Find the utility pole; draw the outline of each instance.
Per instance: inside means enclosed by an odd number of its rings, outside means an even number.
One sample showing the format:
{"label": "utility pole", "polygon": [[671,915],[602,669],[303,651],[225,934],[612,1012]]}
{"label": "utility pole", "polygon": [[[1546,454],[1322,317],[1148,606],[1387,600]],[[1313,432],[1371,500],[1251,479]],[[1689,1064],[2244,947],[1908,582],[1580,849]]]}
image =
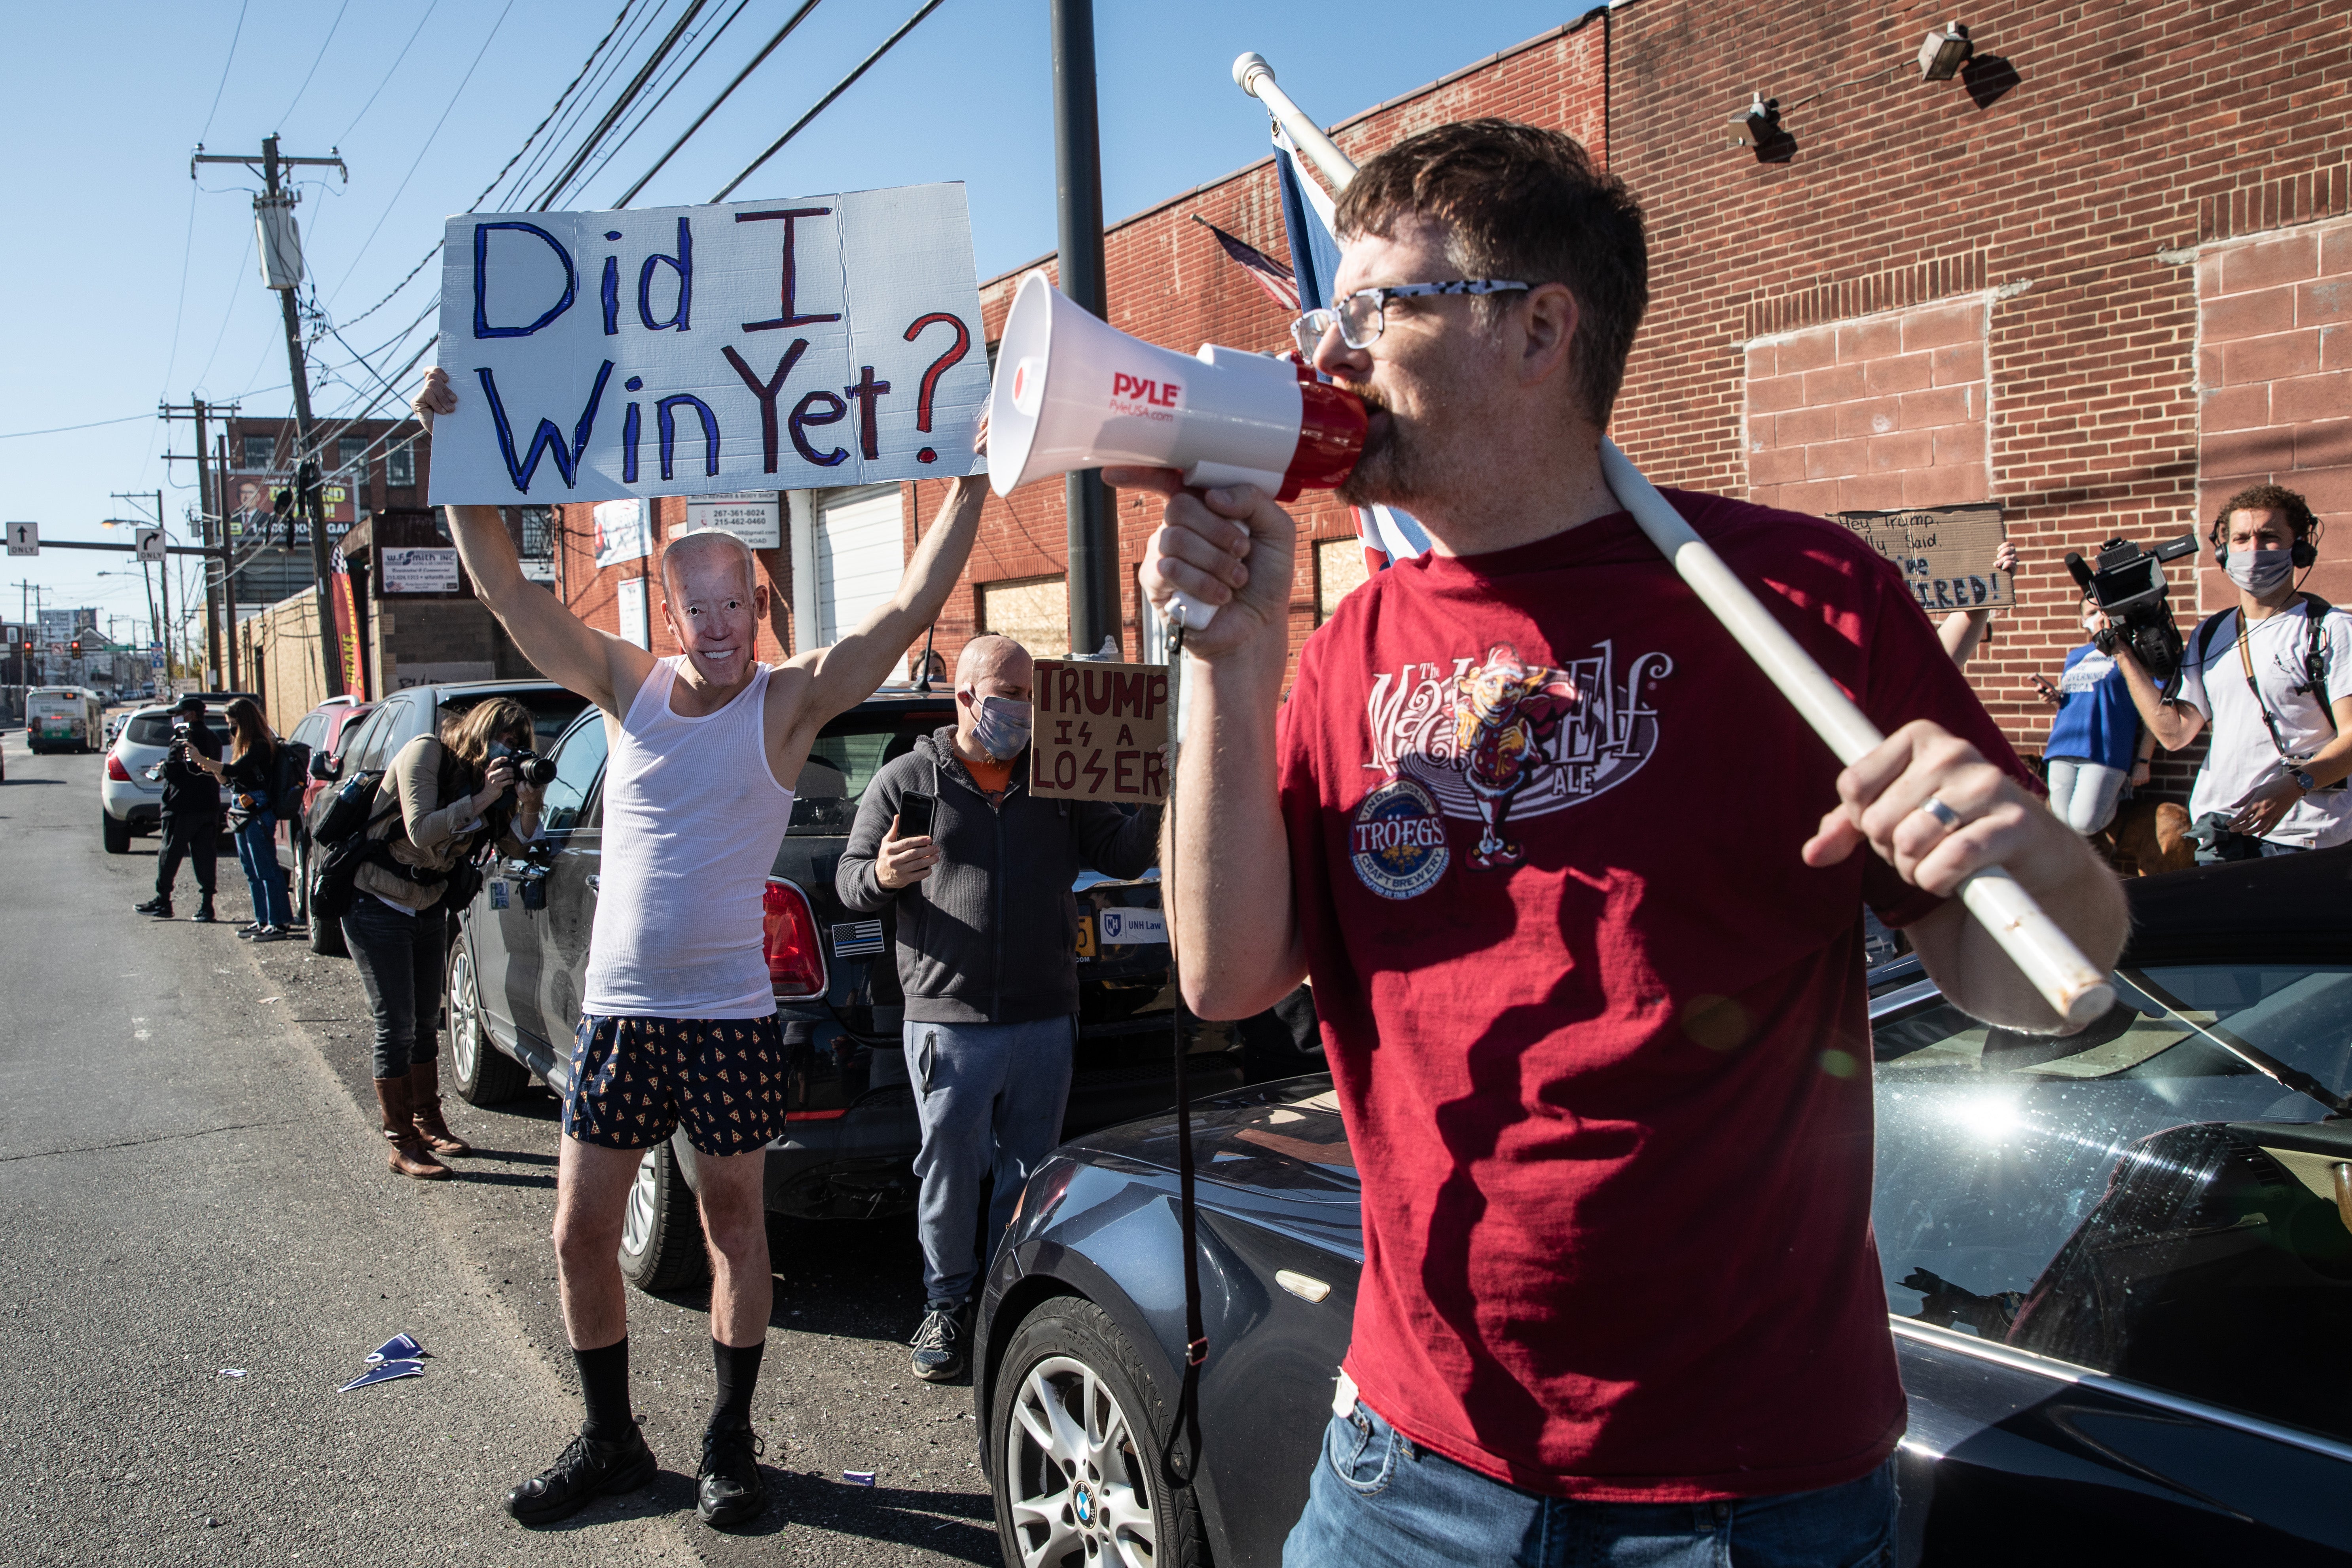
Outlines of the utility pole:
{"label": "utility pole", "polygon": [[[1051,19],[1058,208],[1058,268],[1062,292],[1074,303],[1102,319],[1108,318],[1094,29],[1091,0],[1052,0]],[[1118,640],[1121,624],[1118,554],[1108,492],[1097,468],[1068,474],[1066,483],[1068,564],[1067,585],[1071,653],[1093,658],[1106,639]]]}
{"label": "utility pole", "polygon": [[[238,405],[214,405],[193,395],[186,405],[162,405],[158,414],[167,424],[182,418],[193,418],[195,434],[194,450],[190,454],[164,453],[166,461],[193,460],[196,466],[203,544],[208,548],[227,543],[225,505],[215,506],[216,494],[209,466],[208,418],[213,415],[232,416],[238,411]],[[226,575],[228,557],[224,552],[218,574],[208,562],[205,567],[205,584],[207,667],[218,677],[223,670],[223,634],[220,616],[220,577]],[[217,542],[214,534],[215,519],[220,531]],[[232,676],[228,689],[235,689]]]}
{"label": "utility pole", "polygon": [[239,653],[237,644],[236,578],[237,569],[230,531],[227,504],[228,469],[226,432],[216,437],[215,493],[220,499],[219,514],[221,557],[222,594],[227,656],[228,689],[239,689]]}
{"label": "utility pole", "polygon": [[20,683],[27,688],[34,684],[46,684],[47,653],[45,640],[41,636],[39,598],[46,590],[42,585],[21,580],[16,585],[20,590],[20,614],[28,616],[26,623],[30,628],[28,635],[36,644],[37,660],[44,678],[38,681],[32,680],[23,669],[20,657]]}
{"label": "utility pole", "polygon": [[322,158],[280,155],[277,135],[265,138],[259,157],[196,153],[191,161],[192,180],[198,163],[232,163],[260,168],[266,193],[254,200],[265,285],[279,293],[297,424],[296,497],[298,512],[309,519],[323,691],[330,697],[343,694],[340,639],[335,631],[325,525],[318,500],[319,460],[296,294],[304,268],[293,209],[299,195],[282,190],[281,170],[300,165],[331,165],[348,178],[348,171],[339,155]]}

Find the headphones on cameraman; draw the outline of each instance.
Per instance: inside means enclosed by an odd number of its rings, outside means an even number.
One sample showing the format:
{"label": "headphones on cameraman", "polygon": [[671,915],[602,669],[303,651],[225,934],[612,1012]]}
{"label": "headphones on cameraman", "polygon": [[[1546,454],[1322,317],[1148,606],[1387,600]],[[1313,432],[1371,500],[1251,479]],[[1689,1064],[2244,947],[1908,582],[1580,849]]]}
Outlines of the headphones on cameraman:
{"label": "headphones on cameraman", "polygon": [[[2266,504],[2263,510],[2284,510],[2295,537],[2289,552],[2291,564],[2295,571],[2308,571],[2315,563],[2317,539],[2324,534],[2324,526],[2302,499],[2285,491],[2285,500]],[[2226,568],[2228,547],[2227,534],[2231,510],[2224,510],[2215,520],[2208,535],[2218,565]]]}

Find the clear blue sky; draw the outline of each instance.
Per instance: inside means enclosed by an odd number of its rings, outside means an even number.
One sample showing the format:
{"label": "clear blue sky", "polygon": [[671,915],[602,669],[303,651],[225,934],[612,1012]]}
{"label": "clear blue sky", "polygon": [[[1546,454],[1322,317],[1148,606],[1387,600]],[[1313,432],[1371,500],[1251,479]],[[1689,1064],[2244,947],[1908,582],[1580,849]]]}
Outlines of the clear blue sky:
{"label": "clear blue sky", "polygon": [[[531,132],[620,9],[620,0],[133,0],[131,4],[12,9],[5,83],[17,237],[0,256],[9,308],[0,438],[0,518],[37,520],[50,538],[121,538],[99,520],[135,514],[109,492],[163,489],[173,526],[195,502],[192,466],[163,462],[167,430],[152,416],[51,436],[12,433],[151,414],[158,398],[240,400],[248,414],[290,412],[277,299],[257,279],[248,190],[257,184],[235,166],[207,165],[191,184],[190,152],[252,152],[274,130],[289,153],[342,153],[351,181],[308,179],[299,212],[312,282],[337,325],[358,317],[405,275]],[[1307,112],[1329,123],[1572,19],[1592,5],[1502,0],[1440,7],[1387,0],[1271,5],[1242,0],[1097,0],[1098,71],[1106,212],[1116,218],[1253,161],[1266,150],[1263,112],[1230,83],[1233,57],[1258,49]],[[991,276],[1054,247],[1055,228],[1047,0],[949,0],[735,195],[740,200],[950,179],[967,182],[980,276]],[[705,201],[918,7],[919,0],[824,0],[642,194],[635,205]],[[751,0],[702,62],[571,207],[609,206],[790,14],[797,0]],[[5,562],[5,618],[17,618],[20,578],[49,586],[48,604],[144,616],[144,594],[126,558],[50,551]],[[432,331],[430,318],[395,352],[373,355],[433,301],[438,268],[429,268],[396,299],[347,332],[388,374]],[[313,404],[324,417],[380,389],[331,337],[312,353]],[[622,39],[650,18],[619,79],[683,11],[688,0],[632,0]],[[619,84],[593,93],[589,121],[551,139],[566,158]],[[702,25],[726,17],[736,0],[710,0]],[[189,450],[184,424],[169,432],[168,450]]]}

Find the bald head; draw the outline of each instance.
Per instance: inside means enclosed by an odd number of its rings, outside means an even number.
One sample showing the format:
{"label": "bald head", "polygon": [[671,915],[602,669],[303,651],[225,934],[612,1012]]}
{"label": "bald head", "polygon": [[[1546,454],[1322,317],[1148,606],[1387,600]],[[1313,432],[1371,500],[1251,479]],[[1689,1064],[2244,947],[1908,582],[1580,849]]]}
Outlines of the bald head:
{"label": "bald head", "polygon": [[954,682],[958,689],[972,689],[992,679],[1004,677],[1014,685],[1025,689],[1029,684],[1031,657],[1022,646],[1007,636],[985,634],[967,642],[959,658]]}
{"label": "bald head", "polygon": [[681,583],[715,571],[739,570],[746,594],[756,584],[755,561],[751,548],[735,534],[719,530],[703,530],[684,535],[667,545],[659,565],[665,589],[673,599],[678,597]]}

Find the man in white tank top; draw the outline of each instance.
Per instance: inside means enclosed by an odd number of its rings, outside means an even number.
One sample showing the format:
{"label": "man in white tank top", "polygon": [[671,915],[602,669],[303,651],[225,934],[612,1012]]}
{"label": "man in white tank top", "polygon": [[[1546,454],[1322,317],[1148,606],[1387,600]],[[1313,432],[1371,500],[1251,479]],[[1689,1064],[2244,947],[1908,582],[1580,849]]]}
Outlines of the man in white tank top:
{"label": "man in white tank top", "polygon": [[[710,1318],[719,1386],[698,1472],[698,1512],[714,1526],[748,1522],[765,1502],[750,1414],[772,1293],[763,1203],[764,1146],[783,1129],[783,1058],[762,947],[761,893],[789,819],[791,791],[821,726],[870,695],[942,607],[970,553],[986,483],[959,479],[890,599],[838,642],[768,668],[753,656],[771,598],[750,549],[731,534],[707,531],[674,541],[661,557],[662,618],[683,654],[665,659],[584,624],[524,576],[496,507],[448,507],[452,533],[478,593],[539,670],[602,708],[611,744],[605,773],[601,883],[561,1145],[555,1234],[565,1324],[588,1406],[583,1429],[548,1470],[513,1488],[505,1506],[526,1524],[561,1519],[603,1493],[630,1489],[651,1479],[656,1463],[634,1422],[627,1391],[625,1294],[617,1259],[625,1207],[644,1152],[682,1125],[697,1152],[698,1196],[714,1261]],[[457,405],[445,372],[435,368],[413,405],[424,422]]]}

